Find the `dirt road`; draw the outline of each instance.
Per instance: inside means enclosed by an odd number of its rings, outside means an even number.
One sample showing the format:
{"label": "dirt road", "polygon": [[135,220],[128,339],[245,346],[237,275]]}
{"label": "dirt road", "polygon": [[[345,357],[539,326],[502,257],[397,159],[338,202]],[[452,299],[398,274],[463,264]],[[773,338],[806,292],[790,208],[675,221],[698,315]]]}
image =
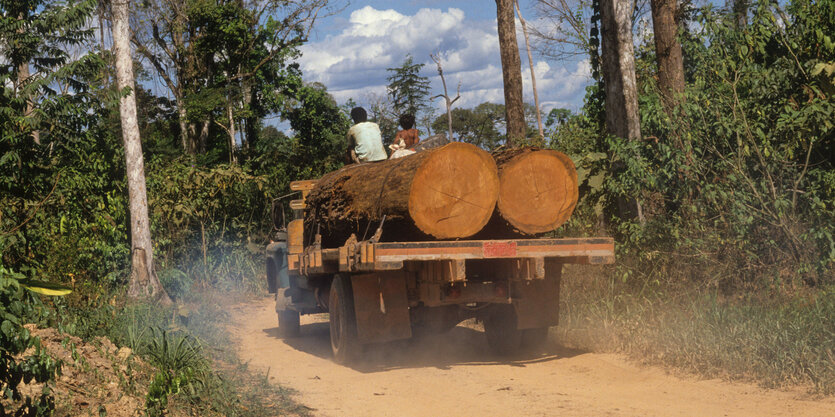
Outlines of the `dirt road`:
{"label": "dirt road", "polygon": [[731,383],[714,380],[683,379],[668,375],[658,368],[637,366],[616,355],[586,353],[557,347],[546,353],[506,359],[496,357],[488,350],[484,334],[476,328],[458,326],[446,335],[427,337],[417,342],[393,344],[370,349],[370,360],[349,368],[331,362],[327,316],[303,316],[302,337],[286,340],[278,339],[273,299],[265,299],[233,309],[233,331],[241,359],[262,370],[269,370],[270,380],[298,390],[298,401],[312,408],[315,415],[330,416],[716,416],[835,416],[835,399],[811,399],[803,393],[764,390],[752,385]]}

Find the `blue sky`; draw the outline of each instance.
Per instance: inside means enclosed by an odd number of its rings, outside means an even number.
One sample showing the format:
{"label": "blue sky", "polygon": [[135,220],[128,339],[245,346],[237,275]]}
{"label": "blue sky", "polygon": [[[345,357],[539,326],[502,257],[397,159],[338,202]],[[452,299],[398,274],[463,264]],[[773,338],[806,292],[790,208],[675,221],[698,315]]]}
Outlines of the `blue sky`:
{"label": "blue sky", "polygon": [[[421,74],[430,78],[433,95],[444,92],[435,65],[429,57],[429,53],[441,53],[445,76],[452,96],[457,85],[461,82],[461,98],[455,106],[472,107],[486,101],[503,103],[501,67],[496,29],[496,7],[494,1],[482,0],[440,1],[436,0],[412,0],[408,1],[353,1],[338,13],[320,20],[311,35],[310,41],[301,48],[303,56],[299,59],[306,82],[322,82],[340,104],[351,98],[362,104],[385,95],[387,68],[399,66],[410,53],[417,63],[426,63]],[[566,107],[576,111],[581,105],[585,87],[589,81],[588,61],[583,57],[572,61],[556,62],[534,55],[538,90],[544,113],[555,107]],[[520,26],[517,21],[517,36],[521,52],[525,102],[533,103],[529,68]],[[535,14],[527,0],[519,0],[523,16],[530,22],[535,20]],[[438,98],[436,105],[441,110],[443,100]]]}

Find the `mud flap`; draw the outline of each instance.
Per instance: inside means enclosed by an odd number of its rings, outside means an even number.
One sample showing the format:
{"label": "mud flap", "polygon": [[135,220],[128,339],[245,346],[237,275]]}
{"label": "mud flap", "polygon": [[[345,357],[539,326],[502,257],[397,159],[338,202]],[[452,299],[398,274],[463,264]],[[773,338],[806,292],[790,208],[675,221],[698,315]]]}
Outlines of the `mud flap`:
{"label": "mud flap", "polygon": [[406,281],[407,273],[400,271],[393,271],[367,274],[352,275],[352,282],[354,302],[357,325],[357,335],[360,343],[376,343],[408,338],[412,336],[408,303]]}
{"label": "mud flap", "polygon": [[559,306],[561,265],[550,265],[546,264],[546,279],[514,282],[513,294],[514,298],[513,304],[517,314],[517,329],[527,329],[557,326],[559,317]]}

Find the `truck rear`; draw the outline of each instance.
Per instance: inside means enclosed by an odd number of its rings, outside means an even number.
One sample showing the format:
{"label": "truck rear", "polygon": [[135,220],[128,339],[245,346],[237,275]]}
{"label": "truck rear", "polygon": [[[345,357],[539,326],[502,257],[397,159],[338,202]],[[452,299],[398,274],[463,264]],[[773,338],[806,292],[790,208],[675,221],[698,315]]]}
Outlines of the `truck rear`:
{"label": "truck rear", "polygon": [[[546,342],[549,327],[558,325],[561,274],[564,264],[610,264],[614,262],[614,244],[612,238],[594,238],[466,240],[380,242],[384,221],[370,239],[358,240],[353,234],[342,246],[324,249],[315,230],[304,230],[305,197],[316,181],[295,181],[290,188],[301,193],[303,198],[290,203],[294,219],[274,236],[274,241],[267,248],[267,276],[269,292],[276,294],[276,309],[280,334],[284,337],[297,337],[300,332],[299,315],[329,313],[331,347],[336,361],[344,363],[360,356],[365,345],[409,338],[423,334],[448,331],[464,320],[475,318],[483,322],[488,343],[499,354],[510,354],[522,348],[534,347]],[[274,216],[274,221],[278,226],[284,222]]]}

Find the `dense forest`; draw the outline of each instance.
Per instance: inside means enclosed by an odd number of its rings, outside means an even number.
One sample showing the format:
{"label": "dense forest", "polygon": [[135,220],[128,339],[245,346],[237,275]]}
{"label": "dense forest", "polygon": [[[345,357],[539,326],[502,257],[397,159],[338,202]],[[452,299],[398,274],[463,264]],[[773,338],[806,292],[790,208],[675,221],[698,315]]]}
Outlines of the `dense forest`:
{"label": "dense forest", "polygon": [[[835,0],[733,1],[724,7],[687,1],[539,0],[533,3],[537,26],[530,28],[535,53],[555,59],[578,53],[591,61],[591,79],[580,111],[556,108],[543,113],[534,105],[483,103],[471,108],[452,107],[450,116],[436,108],[428,77],[438,74],[425,57],[403,56],[402,65],[388,69],[388,94],[336,102],[323,84],[307,82],[296,60],[316,21],[336,7],[325,0],[295,1],[147,0],[130,4],[130,46],[136,80],[132,88],[118,88],[114,47],[114,3],[104,1],[0,0],[0,376],[0,413],[47,414],[55,407],[48,390],[33,399],[17,389],[22,381],[51,381],[60,366],[40,349],[24,323],[55,327],[83,339],[106,335],[152,357],[163,331],[136,336],[140,311],[153,323],[154,309],[127,299],[132,267],[132,228],[120,99],[135,97],[152,240],[153,272],[176,305],[210,291],[256,293],[264,290],[263,250],[273,226],[269,214],[272,199],[288,194],[291,180],[316,178],[343,165],[350,108],[362,103],[390,142],[400,113],[416,113],[421,137],[451,131],[454,139],[486,148],[532,144],[566,152],[579,168],[581,204],[556,236],[615,236],[618,262],[566,287],[567,319],[561,325],[569,343],[628,352],[656,352],[660,362],[710,374],[752,377],[778,386],[790,380],[829,393],[835,386],[835,56]],[[175,386],[197,374],[180,369],[155,376],[146,406],[153,413],[163,413]],[[570,342],[572,325],[603,329]],[[171,326],[169,313],[160,313],[159,328]],[[496,0],[499,11],[511,9],[514,3]],[[177,334],[186,344],[198,335]]]}

